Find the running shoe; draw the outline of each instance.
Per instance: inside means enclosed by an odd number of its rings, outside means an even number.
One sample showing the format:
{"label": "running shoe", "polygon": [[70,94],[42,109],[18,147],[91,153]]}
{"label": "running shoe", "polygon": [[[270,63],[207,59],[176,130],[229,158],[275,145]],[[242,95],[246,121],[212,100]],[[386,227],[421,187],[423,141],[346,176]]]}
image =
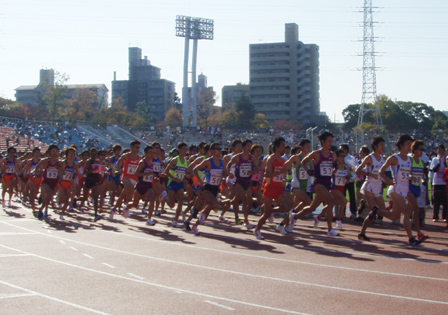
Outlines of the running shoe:
{"label": "running shoe", "polygon": [[292,228],[291,230],[290,226],[286,226],[285,229],[286,232],[290,234],[293,233]]}
{"label": "running shoe", "polygon": [[377,206],[373,206],[371,211],[370,211],[368,215],[369,219],[369,220],[373,220],[376,219],[377,215],[378,208]]}
{"label": "running shoe", "polygon": [[314,228],[318,228],[319,222],[319,220],[317,216],[315,217],[314,218]]}
{"label": "running shoe", "polygon": [[197,218],[198,210],[199,209],[197,209],[193,206],[191,210],[191,214],[193,218]]}
{"label": "running shoe", "polygon": [[154,226],[155,224],[155,222],[150,219],[149,218],[146,222],[146,225],[150,226]]}
{"label": "running shoe", "polygon": [[330,229],[327,233],[328,236],[339,236],[339,233],[334,230],[335,229]]}
{"label": "running shoe", "polygon": [[192,231],[190,227],[190,222],[185,220],[183,224],[186,231],[186,232],[190,232]]}
{"label": "running shoe", "polygon": [[249,223],[248,223],[246,224],[245,225],[247,230],[251,230],[251,229],[255,228],[255,225],[253,225]]}
{"label": "running shoe", "polygon": [[200,233],[198,230],[197,226],[193,225],[192,229],[191,227],[192,232],[196,235],[199,235]]}
{"label": "running shoe", "polygon": [[110,211],[109,219],[111,222],[114,218],[114,214],[115,212],[112,208]]}
{"label": "running shoe", "polygon": [[102,216],[98,215],[95,215],[94,220],[94,222],[98,222],[97,221],[102,219]]}
{"label": "running shoe", "polygon": [[44,219],[45,218],[48,217],[48,212],[46,209],[43,214]]}
{"label": "running shoe", "polygon": [[414,237],[411,237],[409,240],[409,244],[412,246],[416,246],[422,243],[424,241],[422,240],[418,240]]}
{"label": "running shoe", "polygon": [[63,216],[64,215],[60,215],[59,219],[61,220],[65,220]]}
{"label": "running shoe", "polygon": [[182,226],[178,225],[178,224],[176,220],[173,220],[171,226],[171,227],[175,228],[179,228]]}
{"label": "running shoe", "polygon": [[147,213],[146,209],[142,209],[142,214],[144,215],[148,214]]}
{"label": "running shoe", "polygon": [[295,224],[297,220],[295,217],[295,213],[291,211],[290,216],[290,220],[289,229],[292,229],[290,230],[294,229]]}
{"label": "running shoe", "polygon": [[279,225],[278,223],[277,228],[281,234],[286,235],[287,233],[285,229],[285,227],[280,224]]}
{"label": "running shoe", "polygon": [[343,228],[342,223],[342,221],[340,220],[336,220],[336,226],[338,229],[342,229]]}
{"label": "running shoe", "polygon": [[8,201],[8,207],[11,208],[12,206],[11,201]]}
{"label": "running shoe", "polygon": [[159,210],[155,210],[154,213],[155,216],[160,216],[161,214]]}
{"label": "running shoe", "polygon": [[206,216],[204,212],[201,212],[200,215],[199,220],[200,224],[205,225]]}
{"label": "running shoe", "polygon": [[364,233],[360,233],[359,235],[358,233],[358,239],[362,241],[369,241],[370,243],[370,238],[367,237]]}
{"label": "running shoe", "polygon": [[39,210],[37,216],[37,217],[39,220],[43,220],[43,215],[42,211]]}
{"label": "running shoe", "polygon": [[219,220],[222,222],[228,222],[227,218],[225,218],[222,214],[220,217],[219,215]]}
{"label": "running shoe", "polygon": [[167,194],[166,190],[165,192],[164,190],[160,195],[158,199],[159,199],[160,202],[164,200],[166,198]]}
{"label": "running shoe", "polygon": [[240,219],[238,218],[235,219],[235,224],[237,225],[241,225],[245,223]]}
{"label": "running shoe", "polygon": [[264,238],[259,230],[254,230],[254,231],[253,233],[256,238],[260,240],[264,240]]}
{"label": "running shoe", "polygon": [[422,241],[422,242],[429,238],[429,236],[423,233],[419,234],[418,234],[416,238],[418,241]]}

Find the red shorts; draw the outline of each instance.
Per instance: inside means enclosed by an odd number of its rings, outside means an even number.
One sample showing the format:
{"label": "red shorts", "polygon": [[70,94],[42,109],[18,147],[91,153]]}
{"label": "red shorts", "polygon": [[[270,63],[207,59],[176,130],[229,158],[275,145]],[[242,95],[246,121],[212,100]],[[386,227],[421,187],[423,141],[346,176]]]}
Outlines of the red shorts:
{"label": "red shorts", "polygon": [[71,181],[62,181],[58,183],[58,186],[66,190],[72,186],[73,182]]}
{"label": "red shorts", "polygon": [[43,178],[39,177],[30,176],[29,181],[33,182],[36,187],[39,187],[42,181],[42,179]]}
{"label": "red shorts", "polygon": [[337,190],[341,192],[343,196],[344,194],[345,196],[345,186],[336,186],[336,184],[332,190]]}
{"label": "red shorts", "polygon": [[10,183],[12,179],[16,178],[16,175],[14,174],[4,174],[2,178],[8,185]]}
{"label": "red shorts", "polygon": [[276,199],[285,193],[284,187],[282,186],[277,186],[267,185],[264,187],[263,196],[264,198],[271,199]]}

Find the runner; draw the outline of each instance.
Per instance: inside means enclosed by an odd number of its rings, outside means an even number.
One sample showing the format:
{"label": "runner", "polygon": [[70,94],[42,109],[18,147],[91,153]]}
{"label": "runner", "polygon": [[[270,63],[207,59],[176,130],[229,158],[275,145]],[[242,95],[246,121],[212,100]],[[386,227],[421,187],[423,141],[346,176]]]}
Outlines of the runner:
{"label": "runner", "polygon": [[[202,193],[202,198],[206,201],[206,205],[199,218],[190,230],[189,220],[184,221],[184,224],[186,231],[192,230],[194,234],[199,235],[198,226],[200,224],[204,224],[209,215],[211,210],[217,209],[219,205],[217,198],[222,179],[226,175],[224,164],[221,158],[221,147],[219,143],[213,143],[210,148],[212,156],[204,160],[199,164],[195,166],[193,171],[196,177],[199,178],[199,185],[203,186]],[[205,175],[205,180],[198,172],[204,169]],[[191,215],[189,219],[193,217]]]}
{"label": "runner", "polygon": [[252,141],[246,138],[242,143],[243,152],[234,155],[231,159],[228,164],[232,166],[235,165],[235,173],[230,173],[229,176],[230,179],[236,178],[235,184],[233,186],[234,196],[231,202],[236,215],[235,220],[239,220],[238,215],[239,204],[241,201],[243,205],[242,210],[244,217],[244,223],[248,230],[256,227],[249,223],[248,217],[252,202],[251,176],[256,172],[258,171],[258,163],[255,161],[250,153],[252,145]]}
{"label": "runner", "polygon": [[[263,195],[264,199],[264,213],[260,218],[256,227],[253,233],[257,239],[264,239],[261,233],[261,228],[273,212],[288,212],[291,210],[292,206],[288,198],[285,194],[284,188],[285,186],[285,174],[287,170],[284,166],[285,161],[282,157],[285,151],[285,138],[279,137],[273,140],[272,147],[274,153],[267,158],[266,166],[264,174],[265,174],[266,182]],[[278,228],[282,234],[286,234],[285,227],[280,222]],[[273,200],[280,207],[274,210],[272,206]]]}
{"label": "runner", "polygon": [[59,173],[62,174],[61,178],[58,185],[59,187],[58,194],[59,192],[59,201],[62,205],[62,210],[60,215],[60,219],[64,221],[64,216],[66,211],[68,207],[72,202],[75,192],[75,179],[76,175],[79,171],[77,164],[74,160],[76,155],[76,150],[72,147],[68,147],[65,151],[66,158],[64,162],[60,163]]}
{"label": "runner", "polygon": [[102,216],[98,215],[99,193],[99,187],[101,179],[101,165],[97,157],[99,153],[96,148],[90,148],[90,160],[88,160],[85,166],[84,173],[86,178],[84,184],[84,191],[83,200],[81,206],[82,207],[84,203],[87,199],[91,190],[91,195],[90,195],[93,200],[94,210],[94,223],[102,218]]}
{"label": "runner", "polygon": [[188,147],[184,142],[179,143],[177,147],[179,152],[179,156],[171,160],[166,169],[165,173],[168,178],[166,202],[170,208],[174,208],[176,199],[177,197],[177,206],[173,221],[172,222],[172,226],[177,228],[181,227],[178,223],[178,219],[181,213],[183,203],[184,193],[184,185],[183,181],[187,168],[187,162],[186,155]]}
{"label": "runner", "polygon": [[[344,161],[345,157],[345,151],[339,149],[335,151],[337,159],[336,161],[336,165],[333,170],[332,183],[332,188],[330,192],[334,199],[336,204],[338,207],[335,206],[335,209],[339,209],[335,215],[337,216],[336,225],[337,228],[342,229],[342,217],[345,210],[347,204],[347,200],[345,196],[345,187],[348,182],[349,184],[350,176],[350,172]],[[320,219],[319,215],[318,217],[319,221]]]}
{"label": "runner", "polygon": [[[370,221],[376,218],[377,214],[394,221],[399,219],[401,214],[403,214],[403,224],[409,239],[409,244],[412,246],[418,245],[424,240],[417,240],[412,234],[410,218],[411,214],[411,210],[407,205],[406,200],[409,190],[409,182],[412,165],[411,159],[407,155],[411,150],[411,146],[413,141],[412,137],[406,134],[399,137],[396,145],[399,151],[399,153],[393,155],[388,158],[383,166],[380,168],[379,173],[385,183],[390,186],[388,192],[388,196],[392,199],[393,203],[392,211],[391,212],[373,207],[368,217]],[[393,181],[386,176],[385,172],[390,166],[392,170]],[[369,241],[369,240],[361,230],[361,234],[357,236],[359,239]]]}
{"label": "runner", "polygon": [[134,207],[138,207],[140,200],[144,199],[149,201],[148,218],[146,224],[147,225],[151,226],[155,225],[155,222],[151,220],[154,209],[155,196],[152,187],[152,182],[154,181],[153,160],[153,156],[154,150],[152,146],[146,146],[144,150],[145,157],[140,161],[137,169],[135,174],[138,179],[138,183],[136,184],[132,202],[128,203],[124,212],[123,215],[125,218],[129,217],[129,213],[130,209]]}
{"label": "runner", "polygon": [[[333,144],[333,134],[330,132],[325,132],[317,136],[321,144],[321,149],[312,152],[302,160],[302,165],[312,161],[314,162],[314,176],[315,178],[312,186],[315,194],[315,197],[311,204],[303,209],[303,213],[310,213],[315,211],[322,202],[326,203],[321,212],[326,217],[328,230],[327,235],[332,236],[338,236],[339,234],[332,227],[332,221],[333,215],[332,210],[335,203],[334,199],[330,193],[333,164],[336,159],[335,153],[330,150]],[[314,218],[314,227],[317,228],[319,222],[317,217]]]}
{"label": "runner", "polygon": [[121,173],[117,165],[118,161],[119,161],[122,148],[119,144],[115,144],[112,149],[113,153],[112,157],[108,159],[109,175],[109,181],[110,201],[110,205],[113,206],[115,201],[115,198],[120,196],[123,187],[121,183]]}
{"label": "runner", "polygon": [[41,187],[41,194],[42,204],[38,212],[37,217],[40,220],[48,216],[48,205],[52,200],[57,190],[60,165],[59,158],[59,149],[57,145],[51,144],[48,149],[46,153],[50,156],[47,158],[42,160],[36,167],[34,174],[39,174],[39,172],[42,168],[44,170],[43,175],[43,179]]}
{"label": "runner", "polygon": [[32,152],[32,157],[25,166],[26,171],[29,175],[25,190],[25,196],[28,196],[31,207],[33,213],[36,211],[35,206],[35,200],[41,184],[42,180],[42,174],[35,174],[35,170],[36,166],[40,163],[41,159],[41,152],[39,147],[35,147]]}
{"label": "runner", "polygon": [[5,196],[8,191],[9,196],[8,207],[12,207],[11,202],[12,196],[14,192],[14,188],[16,184],[19,164],[15,155],[17,151],[14,147],[9,147],[7,150],[7,157],[3,159],[1,165],[0,165],[2,173],[2,203],[4,209],[6,206]]}
{"label": "runner", "polygon": [[[223,157],[223,162],[227,170],[229,170],[229,176],[227,176],[226,181],[222,181],[222,190],[227,189],[229,190],[229,196],[228,194],[229,199],[233,200],[235,193],[234,186],[236,182],[236,177],[230,178],[230,174],[235,175],[236,164],[232,164],[229,163],[233,156],[240,153],[242,150],[242,141],[238,139],[234,139],[231,144],[229,152],[231,152]],[[244,223],[243,221],[239,219],[238,208],[232,210],[234,211],[235,223],[236,225],[240,225]]]}

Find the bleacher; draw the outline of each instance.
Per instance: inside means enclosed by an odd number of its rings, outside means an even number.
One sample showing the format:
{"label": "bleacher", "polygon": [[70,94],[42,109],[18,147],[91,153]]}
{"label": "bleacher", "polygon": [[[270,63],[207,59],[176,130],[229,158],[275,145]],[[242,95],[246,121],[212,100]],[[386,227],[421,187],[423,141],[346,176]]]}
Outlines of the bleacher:
{"label": "bleacher", "polygon": [[32,137],[24,136],[19,135],[15,129],[11,127],[7,126],[0,126],[0,152],[6,152],[8,147],[13,146],[16,148],[17,152],[24,152],[32,150],[35,146],[39,147],[43,153],[48,147],[48,145],[43,143],[40,141]]}

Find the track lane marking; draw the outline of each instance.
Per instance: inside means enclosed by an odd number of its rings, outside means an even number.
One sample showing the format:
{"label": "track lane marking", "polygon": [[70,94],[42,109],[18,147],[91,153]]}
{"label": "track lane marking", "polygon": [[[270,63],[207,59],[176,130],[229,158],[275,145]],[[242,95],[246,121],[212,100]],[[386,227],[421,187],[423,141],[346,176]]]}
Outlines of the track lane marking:
{"label": "track lane marking", "polygon": [[81,309],[94,313],[108,315],[108,313],[106,313],[90,308],[77,304],[73,303],[63,300],[44,294],[28,289],[0,280],[0,283],[14,288],[22,290],[29,293],[33,295],[37,295],[57,302],[72,306]]}
{"label": "track lane marking", "polygon": [[[170,290],[175,292],[179,292],[186,293],[203,297],[236,303],[254,307],[266,309],[280,312],[287,313],[303,315],[310,315],[305,313],[288,310],[247,302],[232,299],[188,290],[155,283],[143,280],[127,277],[109,273],[102,271],[89,268],[57,260],[39,255],[31,253],[0,244],[0,246],[5,248],[33,256],[37,258],[72,267],[83,270],[88,271],[99,274],[114,277],[120,279],[132,281],[153,286]],[[42,296],[42,295],[36,292],[25,289],[31,293],[36,293]],[[0,284],[4,282],[0,280]]]}
{"label": "track lane marking", "polygon": [[222,305],[215,302],[213,302],[208,300],[204,300],[204,302],[220,307],[228,310],[234,311],[236,309]]}

